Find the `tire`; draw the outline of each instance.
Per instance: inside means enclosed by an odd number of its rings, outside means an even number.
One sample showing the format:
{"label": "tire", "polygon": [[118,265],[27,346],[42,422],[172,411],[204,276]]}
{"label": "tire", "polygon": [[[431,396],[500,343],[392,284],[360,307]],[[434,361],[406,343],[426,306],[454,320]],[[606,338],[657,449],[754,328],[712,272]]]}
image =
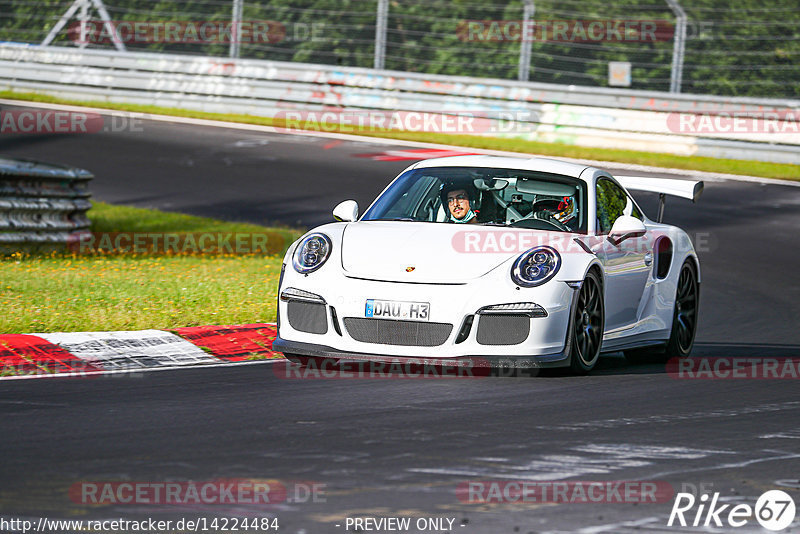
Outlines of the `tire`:
{"label": "tire", "polygon": [[594,368],[599,358],[601,349],[604,329],[604,303],[602,287],[599,277],[594,271],[589,271],[580,288],[578,297],[572,311],[570,326],[571,345],[570,350],[570,366],[573,373],[578,374],[587,374]]}
{"label": "tire", "polygon": [[683,264],[679,277],[673,320],[670,338],[667,344],[665,352],[666,359],[675,358],[681,358],[689,356],[692,350],[696,333],[699,304],[699,286],[695,269],[690,260]]}
{"label": "tire", "polygon": [[665,346],[658,348],[647,348],[628,350],[624,352],[626,359],[632,363],[664,363],[673,358],[684,358],[690,355],[696,334],[699,302],[699,287],[696,270],[691,260],[687,260],[682,266],[678,279],[670,337]]}

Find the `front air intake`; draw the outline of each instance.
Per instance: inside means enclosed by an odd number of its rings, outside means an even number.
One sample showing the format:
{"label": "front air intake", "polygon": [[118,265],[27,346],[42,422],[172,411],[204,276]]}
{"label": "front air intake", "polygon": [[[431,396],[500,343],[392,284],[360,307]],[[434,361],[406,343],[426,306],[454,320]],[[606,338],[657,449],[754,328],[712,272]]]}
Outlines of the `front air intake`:
{"label": "front air intake", "polygon": [[360,318],[344,318],[344,324],[349,335],[354,339],[360,342],[404,346],[422,346],[429,347],[442,345],[448,338],[453,328],[453,324],[427,322]]}
{"label": "front air intake", "polygon": [[317,334],[325,334],[328,330],[328,326],[326,312],[326,304],[320,303],[292,300],[288,304],[287,314],[289,323],[293,329],[303,332]]}
{"label": "front air intake", "polygon": [[479,344],[484,345],[515,345],[521,343],[527,339],[530,331],[530,324],[531,320],[528,315],[520,314],[482,314],[478,316],[478,323],[476,339]]}

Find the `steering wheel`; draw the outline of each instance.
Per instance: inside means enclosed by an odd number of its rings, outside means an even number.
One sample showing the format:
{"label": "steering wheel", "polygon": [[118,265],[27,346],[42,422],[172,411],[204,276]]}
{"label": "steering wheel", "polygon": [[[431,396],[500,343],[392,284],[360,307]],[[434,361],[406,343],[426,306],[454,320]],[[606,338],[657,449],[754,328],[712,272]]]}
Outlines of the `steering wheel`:
{"label": "steering wheel", "polygon": [[525,220],[530,220],[530,219],[544,222],[550,224],[560,231],[573,232],[570,228],[560,221],[548,210],[541,210],[529,214],[514,223],[516,224]]}

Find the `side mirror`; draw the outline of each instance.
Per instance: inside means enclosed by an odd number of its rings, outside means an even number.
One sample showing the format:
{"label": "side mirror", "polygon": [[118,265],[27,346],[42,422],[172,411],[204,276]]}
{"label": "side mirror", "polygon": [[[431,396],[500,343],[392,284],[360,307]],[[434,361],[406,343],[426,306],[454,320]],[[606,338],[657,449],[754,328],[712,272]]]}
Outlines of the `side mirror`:
{"label": "side mirror", "polygon": [[616,219],[608,235],[609,241],[616,245],[629,238],[634,237],[639,237],[644,236],[646,232],[646,228],[643,222],[635,217],[623,215]]}
{"label": "side mirror", "polygon": [[359,211],[359,207],[357,202],[353,200],[347,200],[338,204],[333,210],[333,216],[337,221],[346,222],[353,222],[358,219]]}

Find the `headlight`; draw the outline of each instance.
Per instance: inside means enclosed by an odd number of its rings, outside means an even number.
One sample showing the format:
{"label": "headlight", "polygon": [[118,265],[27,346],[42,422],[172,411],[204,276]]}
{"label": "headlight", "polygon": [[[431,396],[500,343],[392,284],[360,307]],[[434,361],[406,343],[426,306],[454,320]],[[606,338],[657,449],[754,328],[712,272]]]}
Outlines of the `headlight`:
{"label": "headlight", "polygon": [[511,271],[512,280],[518,285],[524,287],[533,287],[541,285],[553,277],[558,271],[561,264],[561,260],[560,256],[556,250],[550,247],[536,247],[525,252],[516,260]]}
{"label": "headlight", "polygon": [[319,233],[313,233],[303,239],[294,252],[292,261],[294,269],[299,273],[303,274],[307,274],[320,268],[325,262],[330,254],[332,246],[330,239],[325,234]]}

